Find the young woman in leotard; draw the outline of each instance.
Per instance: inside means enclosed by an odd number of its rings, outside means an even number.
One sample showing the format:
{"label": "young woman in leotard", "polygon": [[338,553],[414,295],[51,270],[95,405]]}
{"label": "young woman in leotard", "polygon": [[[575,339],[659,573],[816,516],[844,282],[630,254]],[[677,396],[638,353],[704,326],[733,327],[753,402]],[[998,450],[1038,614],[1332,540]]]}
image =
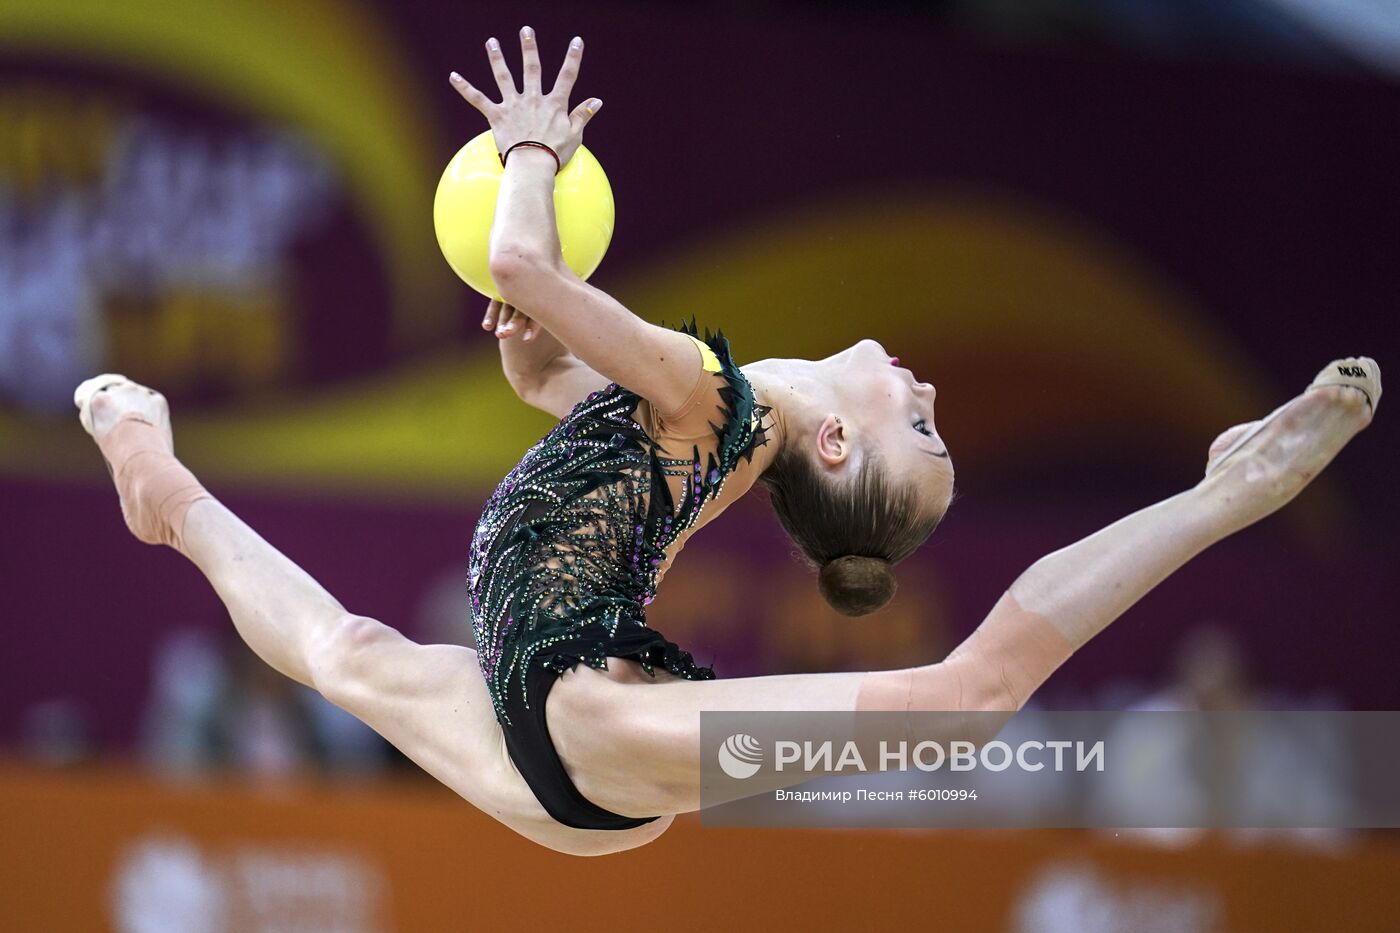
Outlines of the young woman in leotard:
{"label": "young woman in leotard", "polygon": [[598,854],[644,845],[699,802],[699,722],[705,710],[1015,710],[1068,656],[1190,557],[1289,502],[1371,418],[1381,395],[1379,369],[1369,358],[1329,363],[1306,392],[1260,421],[1231,428],[1211,445],[1202,482],[1035,563],[1013,583],[973,635],[942,662],[893,671],[720,679],[645,623],[645,609],[680,546],[758,480],[768,486],[780,520],[818,569],[821,590],[838,609],[855,615],[882,605],[893,593],[893,567],[934,529],[951,499],[954,467],[934,425],[934,391],[868,339],[824,360],[769,359],[738,367],[722,335],[653,327],[571,273],[562,262],[552,210],[553,175],[577,148],[597,101],[566,109],[583,48],[575,39],[552,91],[543,94],[534,35],[521,31],[525,86],[518,92],[494,39],[487,50],[503,99],[495,104],[454,74],[453,84],[486,115],[507,161],[492,236],[492,274],[509,305],[491,304],[485,324],[500,337],[506,374],[523,399],[562,418],[525,456],[486,503],[470,549],[469,584],[475,648],[415,644],[387,625],[351,612],[208,493],[174,456],[168,408],[162,395],[115,374],[87,379],[74,395],[83,426],[94,436],[114,475],[127,523],[140,540],[174,546],[208,576],[242,637],[266,662],[358,716],[463,797],[523,835],[563,852]]}

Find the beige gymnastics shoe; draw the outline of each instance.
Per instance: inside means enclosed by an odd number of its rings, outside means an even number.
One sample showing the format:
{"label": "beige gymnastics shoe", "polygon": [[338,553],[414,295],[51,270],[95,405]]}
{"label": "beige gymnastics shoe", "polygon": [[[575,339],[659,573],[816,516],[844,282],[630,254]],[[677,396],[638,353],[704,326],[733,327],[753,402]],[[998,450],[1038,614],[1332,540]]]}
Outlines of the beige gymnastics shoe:
{"label": "beige gymnastics shoe", "polygon": [[[1368,357],[1350,357],[1332,361],[1319,372],[1304,394],[1334,386],[1353,390],[1364,398],[1367,411],[1362,427],[1366,426],[1376,411],[1382,392],[1380,369],[1375,360]],[[1247,444],[1276,418],[1304,397],[1300,395],[1260,420],[1233,427],[1218,437],[1210,448],[1205,475],[1210,476],[1228,458]]]}

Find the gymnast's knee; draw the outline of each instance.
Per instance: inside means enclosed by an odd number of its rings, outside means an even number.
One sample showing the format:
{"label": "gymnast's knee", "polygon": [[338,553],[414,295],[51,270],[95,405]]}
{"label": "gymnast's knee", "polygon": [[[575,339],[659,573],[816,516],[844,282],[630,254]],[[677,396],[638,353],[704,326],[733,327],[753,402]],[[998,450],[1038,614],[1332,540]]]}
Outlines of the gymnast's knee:
{"label": "gymnast's knee", "polygon": [[308,639],[305,649],[305,663],[311,679],[311,686],[333,703],[352,710],[362,697],[378,663],[379,648],[390,639],[402,639],[402,635],[375,619],[346,612],[340,614],[316,630]]}

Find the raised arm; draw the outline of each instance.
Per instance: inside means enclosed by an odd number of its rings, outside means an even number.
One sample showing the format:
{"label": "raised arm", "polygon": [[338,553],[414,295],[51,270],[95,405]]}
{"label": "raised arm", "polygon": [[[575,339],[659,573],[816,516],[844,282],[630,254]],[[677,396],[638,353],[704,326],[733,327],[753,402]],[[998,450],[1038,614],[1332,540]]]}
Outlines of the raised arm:
{"label": "raised arm", "polygon": [[[491,238],[491,274],[504,300],[532,317],[589,369],[642,395],[663,412],[674,410],[689,397],[697,380],[699,351],[687,336],[642,321],[611,296],[583,282],[563,262],[553,208],[555,159],[548,151],[526,147],[510,153],[500,186]],[[495,38],[487,42],[487,53],[503,100],[496,104],[454,72],[451,79],[460,94],[488,118],[499,150],[505,152],[518,141],[533,140],[551,147],[563,165],[578,151],[584,127],[602,102],[591,98],[569,113],[567,106],[582,54],[583,40],[574,38],[551,92],[541,91],[539,57],[533,30],[522,30],[523,90],[518,91]]]}

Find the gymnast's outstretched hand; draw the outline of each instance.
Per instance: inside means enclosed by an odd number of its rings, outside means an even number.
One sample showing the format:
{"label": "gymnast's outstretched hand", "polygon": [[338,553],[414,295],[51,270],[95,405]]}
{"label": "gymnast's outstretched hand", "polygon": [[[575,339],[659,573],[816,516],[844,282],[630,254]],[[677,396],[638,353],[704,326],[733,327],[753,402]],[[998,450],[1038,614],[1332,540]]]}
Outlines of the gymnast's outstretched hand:
{"label": "gymnast's outstretched hand", "polygon": [[486,44],[487,53],[502,99],[498,104],[454,71],[449,78],[459,93],[488,119],[499,152],[505,153],[514,144],[528,140],[543,143],[555,151],[562,166],[568,162],[581,143],[584,128],[603,103],[598,98],[589,98],[569,112],[568,103],[581,63],[583,40],[578,36],[573,38],[554,84],[547,94],[542,91],[540,61],[534,31],[527,25],[520,32],[523,67],[523,90],[517,90],[514,78],[504,59],[500,44],[493,36]]}

